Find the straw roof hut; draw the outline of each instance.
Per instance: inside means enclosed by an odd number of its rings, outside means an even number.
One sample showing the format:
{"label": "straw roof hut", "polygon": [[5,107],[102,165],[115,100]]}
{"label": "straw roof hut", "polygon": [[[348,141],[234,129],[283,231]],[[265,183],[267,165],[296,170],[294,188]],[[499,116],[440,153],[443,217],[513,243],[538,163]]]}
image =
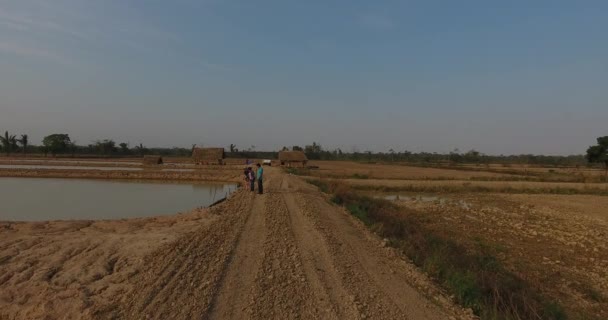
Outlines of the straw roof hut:
{"label": "straw roof hut", "polygon": [[145,155],[143,158],[143,165],[159,165],[163,164],[163,160],[162,157],[154,155]]}
{"label": "straw roof hut", "polygon": [[279,151],[279,160],[282,166],[295,167],[302,167],[306,166],[308,160],[304,152],[300,151]]}
{"label": "straw roof hut", "polygon": [[224,148],[194,148],[192,154],[193,161],[197,164],[217,164],[221,165],[224,164],[224,160],[225,156]]}

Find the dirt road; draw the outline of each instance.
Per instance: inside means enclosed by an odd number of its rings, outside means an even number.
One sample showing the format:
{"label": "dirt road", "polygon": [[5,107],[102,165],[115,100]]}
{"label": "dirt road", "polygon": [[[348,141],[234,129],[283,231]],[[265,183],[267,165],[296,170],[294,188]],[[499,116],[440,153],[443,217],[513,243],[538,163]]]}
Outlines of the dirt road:
{"label": "dirt road", "polygon": [[[259,195],[243,190],[238,191],[227,201],[204,212],[187,215],[188,221],[180,222],[181,215],[145,219],[87,223],[67,222],[60,224],[74,232],[67,233],[49,223],[34,228],[28,223],[15,224],[7,223],[0,235],[6,245],[0,248],[0,268],[5,274],[0,280],[0,308],[0,319],[50,319],[363,319],[469,319],[471,315],[456,306],[414,267],[340,207],[331,204],[323,194],[300,178],[288,175],[275,168],[267,168],[265,185],[267,194]],[[33,238],[37,241],[31,246],[20,245]],[[85,262],[74,252],[86,252]],[[113,226],[101,233],[100,224]],[[127,231],[132,229],[138,231],[132,238]],[[46,244],[50,242],[57,251],[50,250]],[[158,221],[167,221],[165,228]]]}
{"label": "dirt road", "polygon": [[[267,170],[267,193],[261,196],[242,190],[217,211],[224,216],[214,225],[184,237],[149,256],[146,263],[148,269],[130,280],[134,283],[133,294],[125,296],[114,304],[98,310],[95,315],[101,317],[137,318],[146,317],[161,319],[169,318],[236,319],[250,318],[263,319],[311,318],[322,319],[438,319],[461,318],[467,316],[433,289],[429,282],[410,265],[372,236],[341,209],[328,203],[322,194],[298,178],[286,175],[273,168]],[[414,286],[425,288],[434,299],[421,294]]]}

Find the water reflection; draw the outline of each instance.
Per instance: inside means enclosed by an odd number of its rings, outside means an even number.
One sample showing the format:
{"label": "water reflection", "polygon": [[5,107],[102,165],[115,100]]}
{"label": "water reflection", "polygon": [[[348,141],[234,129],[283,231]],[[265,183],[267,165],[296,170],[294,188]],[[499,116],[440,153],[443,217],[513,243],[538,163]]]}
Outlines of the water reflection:
{"label": "water reflection", "polygon": [[179,183],[140,181],[127,181],[71,179],[25,178],[0,178],[0,220],[23,221],[55,220],[60,219],[113,219],[171,214],[187,211],[197,207],[206,207],[227,196],[238,187],[233,184],[209,183]]}

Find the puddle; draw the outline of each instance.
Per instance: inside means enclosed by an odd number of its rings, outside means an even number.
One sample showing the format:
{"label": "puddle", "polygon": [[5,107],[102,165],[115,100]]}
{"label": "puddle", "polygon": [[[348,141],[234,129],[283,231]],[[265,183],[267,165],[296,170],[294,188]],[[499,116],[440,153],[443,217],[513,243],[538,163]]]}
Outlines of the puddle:
{"label": "puddle", "polygon": [[38,178],[0,178],[0,221],[32,221],[82,219],[114,219],[140,217],[170,214],[187,211],[199,207],[206,207],[224,198],[237,189],[237,184],[205,183],[149,182],[102,180]]}

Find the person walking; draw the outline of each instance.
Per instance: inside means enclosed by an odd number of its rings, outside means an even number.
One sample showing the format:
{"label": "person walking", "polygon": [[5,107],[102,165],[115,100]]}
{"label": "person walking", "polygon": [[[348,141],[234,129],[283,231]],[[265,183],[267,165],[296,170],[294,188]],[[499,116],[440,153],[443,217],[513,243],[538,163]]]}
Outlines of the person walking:
{"label": "person walking", "polygon": [[257,178],[256,176],[258,183],[258,192],[259,194],[263,194],[263,169],[260,163],[257,163]]}
{"label": "person walking", "polygon": [[252,168],[250,166],[248,169],[248,177],[250,185],[250,191],[253,192],[254,190],[255,183],[256,177],[254,172]]}

